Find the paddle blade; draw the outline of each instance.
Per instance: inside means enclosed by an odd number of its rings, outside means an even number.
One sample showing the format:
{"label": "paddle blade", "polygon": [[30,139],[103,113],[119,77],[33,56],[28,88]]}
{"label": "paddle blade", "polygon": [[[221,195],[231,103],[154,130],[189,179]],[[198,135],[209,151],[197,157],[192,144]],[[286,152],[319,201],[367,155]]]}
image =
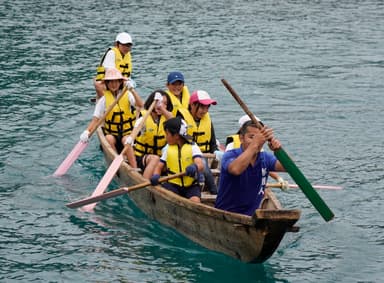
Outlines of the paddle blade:
{"label": "paddle blade", "polygon": [[[114,176],[115,175],[124,159],[122,154],[121,154],[115,158],[111,164],[101,180],[95,190],[92,194],[91,197],[95,197],[103,194],[112,180]],[[96,206],[96,202],[91,204],[87,205],[82,208],[83,211],[92,212],[95,206]]]}
{"label": "paddle blade", "polygon": [[79,141],[65,159],[60,165],[54,173],[53,175],[56,176],[61,176],[65,174],[69,169],[74,162],[75,162],[78,157],[84,150],[88,145],[88,143],[84,143],[80,141]]}
{"label": "paddle blade", "polygon": [[281,148],[275,151],[274,153],[285,169],[310,201],[324,219],[325,221],[329,221],[334,218],[334,214],[315,190],[306,178],[301,172],[285,151]]}

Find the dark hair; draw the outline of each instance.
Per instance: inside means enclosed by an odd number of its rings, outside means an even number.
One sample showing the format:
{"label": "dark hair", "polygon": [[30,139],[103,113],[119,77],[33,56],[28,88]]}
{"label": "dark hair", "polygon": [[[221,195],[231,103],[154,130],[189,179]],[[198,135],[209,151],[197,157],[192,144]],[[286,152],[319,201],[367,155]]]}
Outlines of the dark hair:
{"label": "dark hair", "polygon": [[167,111],[172,112],[173,108],[173,106],[171,100],[169,96],[165,91],[161,90],[155,90],[149,95],[144,104],[144,108],[147,110],[149,109],[151,105],[154,100],[155,95],[157,92],[161,94],[161,95],[166,97],[167,99],[167,105],[166,107]]}
{"label": "dark hair", "polygon": [[240,134],[238,135],[245,135],[247,132],[247,128],[249,127],[253,127],[259,129],[258,125],[256,124],[251,120],[250,120],[246,122],[245,122],[240,129],[238,133]]}
{"label": "dark hair", "polygon": [[164,125],[164,130],[165,130],[169,131],[172,135],[179,134],[180,129],[182,122],[180,117],[173,117],[175,118],[171,118],[164,122],[163,127]]}
{"label": "dark hair", "polygon": [[[119,90],[122,90],[124,87],[124,82],[123,84],[124,80],[122,79],[119,80],[120,82]],[[108,82],[113,81],[111,80],[106,80],[104,81],[105,83],[106,89],[109,90],[110,90],[108,86]]]}

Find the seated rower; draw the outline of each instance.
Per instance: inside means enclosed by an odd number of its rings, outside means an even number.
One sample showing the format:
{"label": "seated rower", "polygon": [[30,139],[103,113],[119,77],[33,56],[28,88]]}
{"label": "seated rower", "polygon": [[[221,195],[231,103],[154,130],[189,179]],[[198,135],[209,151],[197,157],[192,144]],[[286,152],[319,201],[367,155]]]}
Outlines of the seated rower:
{"label": "seated rower", "polygon": [[166,91],[170,98],[170,103],[172,104],[173,108],[172,112],[175,118],[177,116],[177,112],[181,109],[188,109],[189,100],[190,98],[190,94],[188,88],[185,83],[184,75],[180,72],[174,71],[168,74],[167,78],[166,87]]}
{"label": "seated rower", "polygon": [[221,164],[221,169],[218,193],[216,200],[215,207],[220,209],[252,216],[255,211],[260,205],[263,199],[268,177],[268,173],[271,171],[285,172],[285,169],[272,153],[261,151],[265,142],[269,141],[269,147],[273,150],[278,150],[281,146],[280,142],[273,136],[273,130],[263,125],[260,129],[251,120],[243,124],[239,132],[240,148],[230,150],[224,153]]}
{"label": "seated rower", "polygon": [[[169,97],[167,93],[161,90],[156,90],[149,95],[144,105],[144,110],[141,111],[141,116],[144,116],[152,104],[154,100],[158,101],[155,107],[145,122],[144,126],[135,140],[134,150],[138,167],[143,170],[143,176],[148,179],[151,177],[161,155],[161,150],[166,144],[165,134],[163,125],[165,121],[173,117],[172,112],[172,105],[169,101]],[[140,117],[136,122],[135,127],[140,124],[143,117]]]}
{"label": "seated rower", "polygon": [[[120,152],[128,137],[132,130],[136,120],[135,107],[143,107],[143,102],[139,95],[135,92],[127,91],[106,117],[103,131],[109,144],[116,152]],[[108,107],[115,101],[118,95],[122,92],[126,79],[116,68],[108,68],[103,79],[105,83],[106,87],[102,97],[99,99],[95,107],[93,117],[86,130],[81,134],[80,139],[83,142],[88,142],[90,133],[95,126],[96,126]],[[136,158],[135,160],[133,149],[129,149],[126,154],[129,164],[136,169]]]}
{"label": "seated rower", "polygon": [[187,135],[187,129],[185,121],[178,117],[167,120],[164,124],[164,127],[167,144],[163,149],[163,153],[154,171],[154,175],[150,179],[152,185],[158,185],[160,176],[163,170],[169,175],[182,172],[186,172],[185,176],[180,177],[168,180],[168,182],[162,183],[162,186],[171,191],[195,202],[201,202],[201,190],[199,184],[197,183],[198,173],[204,171],[204,164],[202,160],[202,154],[199,148],[196,144],[191,142],[191,137]]}
{"label": "seated rower", "polygon": [[[192,134],[193,140],[199,147],[203,154],[206,153],[215,153],[218,149],[214,128],[209,112],[210,105],[215,105],[217,104],[216,100],[212,99],[206,91],[202,90],[195,90],[190,97],[189,106],[189,111],[193,119],[192,123],[194,124],[192,128],[193,130]],[[217,194],[217,188],[214,177],[209,167],[207,158],[203,158],[205,168],[200,182],[204,183],[208,190],[212,194]]]}
{"label": "seated rower", "polygon": [[[227,137],[226,140],[226,144],[225,151],[226,151],[240,147],[240,143],[239,134],[241,128],[244,123],[251,120],[249,116],[247,115],[242,115],[244,116],[240,117],[238,121],[239,125],[239,131],[235,134]],[[282,191],[283,190],[287,190],[289,187],[288,181],[285,181],[278,173],[274,172],[269,172],[269,175],[279,183],[280,183]],[[258,122],[262,125],[263,125],[259,118],[256,116],[254,116]],[[263,150],[264,149],[260,150],[263,151]]]}

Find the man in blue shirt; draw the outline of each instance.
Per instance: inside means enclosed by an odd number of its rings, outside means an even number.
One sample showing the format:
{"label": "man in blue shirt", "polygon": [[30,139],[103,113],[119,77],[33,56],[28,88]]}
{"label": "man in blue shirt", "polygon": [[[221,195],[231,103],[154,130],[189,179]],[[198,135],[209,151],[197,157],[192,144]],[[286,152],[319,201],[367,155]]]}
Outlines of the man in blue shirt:
{"label": "man in blue shirt", "polygon": [[239,134],[241,144],[241,148],[230,150],[225,153],[221,162],[221,170],[219,188],[215,206],[216,208],[252,216],[255,210],[259,207],[264,195],[264,190],[267,183],[267,178],[270,171],[285,172],[285,169],[272,153],[261,151],[265,142],[269,141],[268,143],[271,150],[276,150],[280,148],[281,144],[273,135],[273,130],[265,126],[259,128],[251,121],[247,121],[241,128]]}

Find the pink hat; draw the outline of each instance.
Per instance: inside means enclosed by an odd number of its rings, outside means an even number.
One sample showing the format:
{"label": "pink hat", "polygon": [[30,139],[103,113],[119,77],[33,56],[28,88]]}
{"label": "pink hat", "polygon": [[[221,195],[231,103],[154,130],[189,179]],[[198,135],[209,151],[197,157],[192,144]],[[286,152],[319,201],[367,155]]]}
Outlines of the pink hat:
{"label": "pink hat", "polygon": [[128,79],[123,76],[122,75],[120,71],[114,68],[107,68],[105,74],[104,80],[126,80]]}
{"label": "pink hat", "polygon": [[191,96],[190,99],[189,103],[192,104],[196,102],[197,102],[204,105],[212,105],[210,104],[216,105],[217,103],[217,101],[210,98],[209,94],[206,91],[202,90],[196,90],[198,91],[194,91]]}

